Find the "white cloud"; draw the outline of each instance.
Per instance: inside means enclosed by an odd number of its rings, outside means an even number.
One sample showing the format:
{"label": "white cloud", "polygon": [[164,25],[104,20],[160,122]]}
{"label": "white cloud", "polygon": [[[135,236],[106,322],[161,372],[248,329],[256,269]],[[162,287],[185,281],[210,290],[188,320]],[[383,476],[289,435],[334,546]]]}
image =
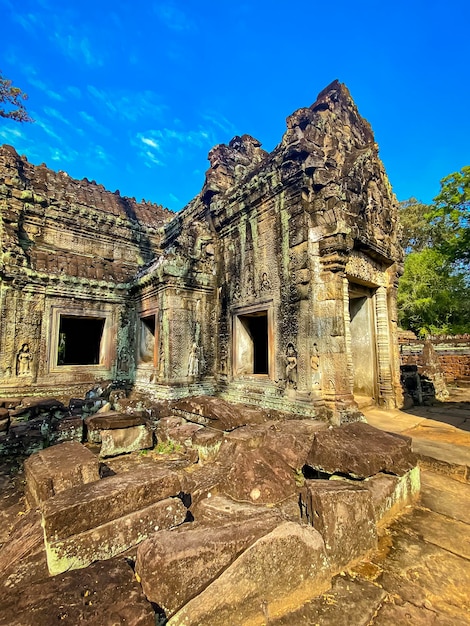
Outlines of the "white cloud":
{"label": "white cloud", "polygon": [[99,103],[105,106],[109,113],[124,120],[134,122],[140,119],[160,119],[167,107],[158,101],[157,95],[151,91],[135,92],[125,92],[121,91],[109,92],[99,89],[92,85],[88,85],[87,89],[90,95]]}
{"label": "white cloud", "polygon": [[167,2],[158,2],[158,4],[154,4],[154,12],[162,23],[168,28],[172,30],[181,32],[195,29],[195,23],[189,19],[185,13],[173,3]]}
{"label": "white cloud", "polygon": [[66,91],[76,98],[80,98],[81,97],[81,93],[80,89],[74,86],[68,86],[66,89]]}
{"label": "white cloud", "polygon": [[34,117],[35,121],[35,125],[42,129],[44,133],[60,142],[62,141],[60,137],[52,130],[53,129],[36,115]]}
{"label": "white cloud", "polygon": [[58,101],[65,101],[64,97],[60,94],[52,90],[42,81],[36,78],[31,77],[27,79],[29,83],[46,94],[52,99]]}
{"label": "white cloud", "polygon": [[70,163],[76,160],[79,154],[75,151],[70,149],[63,149],[50,147],[50,157],[52,161],[61,162],[66,162]]}
{"label": "white cloud", "polygon": [[58,111],[55,109],[51,107],[45,106],[47,107],[43,107],[43,110],[46,115],[59,121],[66,125],[71,126],[71,122],[66,118]]}
{"label": "white cloud", "polygon": [[107,128],[98,122],[93,116],[89,114],[85,111],[79,111],[78,113],[81,118],[92,128],[97,132],[99,132],[104,135],[108,136],[112,133]]}
{"label": "white cloud", "polygon": [[76,29],[71,28],[70,32],[63,31],[61,25],[57,31],[53,34],[52,39],[57,46],[62,50],[64,54],[77,61],[83,61],[90,66],[99,67],[104,64],[104,60],[100,54],[93,48],[88,36],[80,34]]}
{"label": "white cloud", "polygon": [[151,167],[153,165],[163,165],[163,164],[156,156],[153,152],[149,150],[145,150],[140,153],[144,158],[144,162],[147,167]]}
{"label": "white cloud", "polygon": [[230,139],[238,134],[236,127],[226,118],[218,113],[208,112],[202,116],[205,121],[208,122],[217,129],[222,131]]}
{"label": "white cloud", "polygon": [[4,128],[0,128],[0,136],[3,140],[7,142],[12,142],[20,140],[18,139],[23,139],[23,135],[19,129],[6,127]]}
{"label": "white cloud", "polygon": [[153,148],[158,149],[159,147],[158,143],[154,140],[153,139],[142,136],[140,138],[143,143]]}
{"label": "white cloud", "polygon": [[94,148],[94,154],[96,158],[97,158],[104,163],[110,163],[110,159],[108,155],[105,151],[103,147],[97,144]]}

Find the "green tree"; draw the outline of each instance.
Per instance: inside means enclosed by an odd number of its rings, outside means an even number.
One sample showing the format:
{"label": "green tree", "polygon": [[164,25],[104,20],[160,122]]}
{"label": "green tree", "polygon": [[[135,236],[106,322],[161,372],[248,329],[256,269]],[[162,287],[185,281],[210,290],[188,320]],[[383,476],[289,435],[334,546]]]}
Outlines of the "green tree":
{"label": "green tree", "polygon": [[464,274],[455,272],[447,256],[435,248],[426,248],[419,251],[412,252],[406,256],[403,275],[400,280],[398,292],[398,305],[400,325],[407,330],[411,330],[419,335],[436,334],[456,334],[470,332],[470,289],[466,283]]}
{"label": "green tree", "polygon": [[434,199],[434,203],[428,216],[433,228],[439,229],[443,236],[439,244],[441,249],[454,264],[468,270],[468,264],[470,260],[470,166],[464,166],[460,172],[453,173],[441,180],[441,191]]}
{"label": "green tree", "polygon": [[28,98],[27,94],[23,93],[21,89],[13,86],[12,81],[4,77],[0,71],[0,117],[11,119],[20,122],[31,122],[33,121],[28,114],[23,102]]}
{"label": "green tree", "polygon": [[402,327],[423,335],[431,333],[459,333],[470,332],[470,273],[469,269],[470,253],[470,166],[442,179],[440,192],[431,205],[426,205],[413,198],[400,204],[400,218],[402,229],[402,244],[406,253],[403,276],[400,281],[398,293],[399,320]]}
{"label": "green tree", "polygon": [[400,203],[399,211],[401,230],[401,242],[406,254],[422,250],[427,247],[433,246],[435,242],[436,232],[426,215],[430,213],[431,207],[420,202],[414,198],[410,199]]}

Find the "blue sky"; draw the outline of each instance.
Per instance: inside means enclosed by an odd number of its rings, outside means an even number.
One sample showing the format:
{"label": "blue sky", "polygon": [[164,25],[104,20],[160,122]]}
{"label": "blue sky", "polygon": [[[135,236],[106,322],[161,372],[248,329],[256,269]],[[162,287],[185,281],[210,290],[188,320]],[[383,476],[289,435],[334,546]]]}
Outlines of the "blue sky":
{"label": "blue sky", "polygon": [[371,122],[390,181],[399,200],[414,196],[427,203],[438,193],[440,178],[470,163],[469,4],[467,0],[345,1],[328,2],[315,0],[291,2],[258,0],[233,2],[188,0],[155,2],[136,0],[132,2],[73,0],[0,0],[1,45],[0,70],[30,95],[27,106],[36,123],[22,125],[0,118],[0,143],[12,144],[34,164],[46,163],[51,169],[67,171],[72,177],[93,179],[112,191],[119,189],[123,195],[147,199],[178,211],[200,191],[208,165],[207,153],[214,144],[228,142],[234,135],[248,133],[260,140],[267,151],[273,150],[285,132],[285,118],[295,110],[313,103],[318,93],[336,77],[348,86],[361,114]]}

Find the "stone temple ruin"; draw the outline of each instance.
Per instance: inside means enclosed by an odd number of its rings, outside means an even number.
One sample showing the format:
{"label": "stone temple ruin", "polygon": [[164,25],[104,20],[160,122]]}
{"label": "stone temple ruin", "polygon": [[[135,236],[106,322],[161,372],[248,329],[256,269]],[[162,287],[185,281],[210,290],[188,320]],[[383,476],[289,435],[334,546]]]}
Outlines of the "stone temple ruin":
{"label": "stone temple ruin", "polygon": [[402,402],[397,341],[396,290],[402,255],[397,236],[397,207],[369,124],[360,115],[346,87],[336,81],[321,92],[313,106],[292,113],[280,143],[269,155],[253,137],[244,135],[212,149],[203,190],[179,214],[107,191],[95,182],[72,180],[67,174],[32,165],[7,145],[0,149],[1,262],[0,267],[1,354],[0,386],[3,397],[51,395],[56,397],[77,396],[99,382],[119,379],[156,400],[206,395],[329,420],[335,424],[355,419],[358,396],[392,408]]}
{"label": "stone temple ruin", "polygon": [[[377,550],[383,526],[415,500],[421,485],[410,437],[382,432],[363,422],[359,407],[365,401],[392,407],[402,405],[397,334],[396,291],[402,254],[397,239],[397,208],[369,124],[360,117],[347,89],[335,81],[320,94],[315,104],[290,115],[282,142],[269,155],[247,134],[209,152],[210,167],[201,193],[179,214],[106,191],[102,186],[29,164],[9,146],[0,147],[1,266],[0,281],[0,455],[23,459],[26,512],[10,506],[3,514],[5,532],[0,537],[0,613],[9,625],[34,624],[120,623],[176,626],[271,625],[329,588],[333,577]],[[23,501],[15,483],[9,495]]]}

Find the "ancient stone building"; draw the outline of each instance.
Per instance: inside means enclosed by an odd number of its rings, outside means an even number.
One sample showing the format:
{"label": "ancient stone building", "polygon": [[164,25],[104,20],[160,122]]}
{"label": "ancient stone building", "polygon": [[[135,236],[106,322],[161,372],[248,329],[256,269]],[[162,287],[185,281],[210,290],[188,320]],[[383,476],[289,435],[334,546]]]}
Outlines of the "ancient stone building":
{"label": "ancient stone building", "polygon": [[209,154],[210,167],[201,193],[177,215],[158,206],[137,203],[87,181],[73,181],[67,174],[33,166],[7,145],[0,149],[0,191],[2,256],[0,269],[1,351],[0,391],[2,396],[49,394],[67,396],[80,394],[98,381],[120,379],[158,399],[208,394],[271,408],[343,421],[354,415],[357,399],[364,396],[391,407],[401,403],[396,327],[396,289],[402,255],[397,238],[397,207],[369,124],[360,116],[347,88],[336,81],[326,88],[311,107],[300,109],[287,119],[287,129],[279,145],[268,155],[251,136],[236,137],[227,145],[217,145]]}

